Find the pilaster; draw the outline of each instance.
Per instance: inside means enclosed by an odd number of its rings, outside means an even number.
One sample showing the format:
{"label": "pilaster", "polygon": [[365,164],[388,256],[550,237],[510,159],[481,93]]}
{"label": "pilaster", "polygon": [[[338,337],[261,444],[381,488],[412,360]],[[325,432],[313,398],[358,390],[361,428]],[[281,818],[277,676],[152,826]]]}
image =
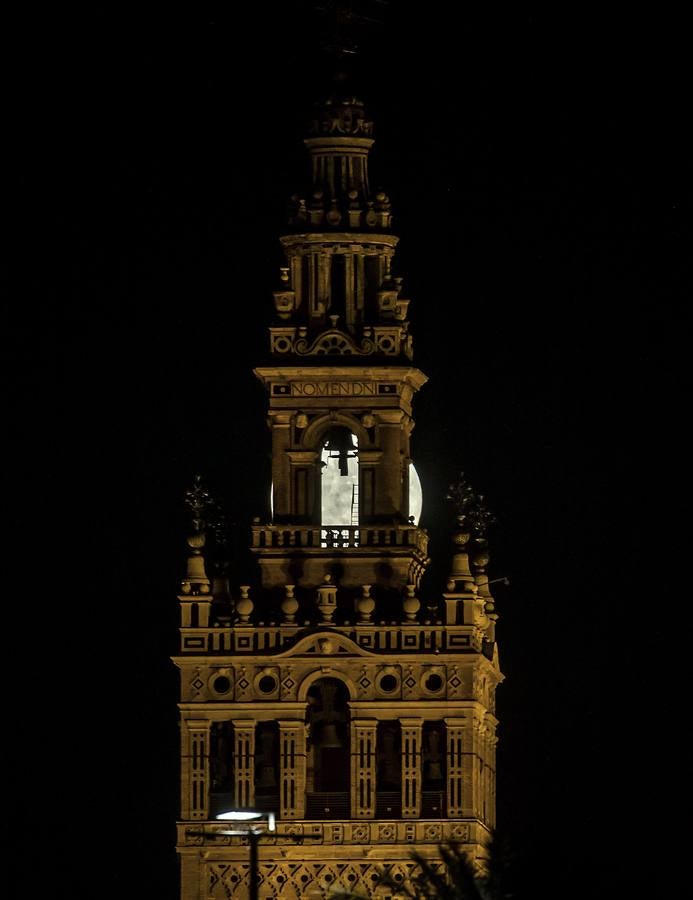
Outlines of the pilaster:
{"label": "pilaster", "polygon": [[447,755],[447,804],[448,818],[459,818],[464,816],[465,793],[464,788],[465,775],[464,766],[465,756],[463,750],[467,723],[464,718],[445,718]]}
{"label": "pilaster", "polygon": [[400,718],[402,755],[402,818],[419,818],[421,810],[422,760],[422,734],[423,720],[418,718]]}
{"label": "pilaster", "polygon": [[302,720],[284,720],[278,719],[280,747],[280,818],[286,820],[303,818],[305,814],[306,766],[306,726]]}
{"label": "pilaster", "polygon": [[351,813],[353,819],[369,819],[375,817],[376,797],[376,745],[377,719],[351,719],[351,784],[352,788],[351,799]]}
{"label": "pilaster", "polygon": [[255,801],[254,781],[255,735],[255,720],[232,720],[234,731],[234,800],[236,809],[253,809]]}
{"label": "pilaster", "polygon": [[183,819],[206,819],[208,815],[209,771],[210,722],[205,720],[182,720],[181,725],[181,812]]}

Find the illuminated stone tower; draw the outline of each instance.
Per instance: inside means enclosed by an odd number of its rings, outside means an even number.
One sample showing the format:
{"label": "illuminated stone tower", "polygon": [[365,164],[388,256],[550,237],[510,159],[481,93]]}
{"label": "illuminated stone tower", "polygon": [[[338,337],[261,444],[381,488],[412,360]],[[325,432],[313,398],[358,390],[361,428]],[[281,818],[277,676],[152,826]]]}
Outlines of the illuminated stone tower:
{"label": "illuminated stone tower", "polygon": [[[274,295],[275,320],[268,330],[273,364],[254,369],[266,391],[272,454],[272,521],[252,524],[252,551],[258,563],[257,583],[225,591],[209,577],[204,555],[210,520],[208,497],[198,482],[188,496],[193,518],[188,566],[181,590],[181,648],[175,660],[181,675],[181,818],[178,835],[183,900],[218,900],[249,895],[249,847],[240,836],[223,836],[216,814],[233,808],[276,812],[277,831],[259,840],[259,897],[324,898],[337,887],[381,896],[377,877],[385,864],[396,881],[405,881],[413,870],[412,849],[437,859],[437,843],[454,838],[478,858],[495,819],[495,689],[501,678],[495,640],[495,611],[488,585],[484,506],[463,480],[450,492],[458,515],[446,592],[420,598],[421,579],[428,563],[428,533],[419,526],[421,487],[410,455],[414,396],[428,379],[413,364],[413,347],[401,282],[392,265],[398,240],[391,232],[390,200],[369,187],[368,162],[373,127],[358,99],[336,95],[318,108],[305,143],[312,161],[310,190],[293,197],[288,233],[280,239],[287,259]],[[427,500],[427,515],[437,515],[434,503]]]}

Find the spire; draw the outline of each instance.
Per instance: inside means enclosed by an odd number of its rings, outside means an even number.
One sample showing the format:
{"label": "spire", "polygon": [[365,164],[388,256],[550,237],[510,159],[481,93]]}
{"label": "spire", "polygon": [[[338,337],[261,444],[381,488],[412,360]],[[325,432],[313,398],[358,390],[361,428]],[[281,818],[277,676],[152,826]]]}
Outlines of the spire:
{"label": "spire", "polygon": [[413,360],[413,342],[407,318],[410,301],[402,293],[403,279],[392,272],[398,237],[391,233],[393,218],[390,197],[382,190],[371,190],[369,172],[369,154],[373,144],[373,125],[360,98],[352,90],[347,78],[340,79],[327,98],[316,105],[304,143],[310,155],[310,178],[305,189],[291,195],[288,220],[291,232],[280,238],[286,257],[274,295],[275,312],[279,320],[270,326],[270,349],[273,356],[381,357],[388,362]]}
{"label": "spire", "polygon": [[487,529],[495,520],[488,509],[483,495],[476,494],[462,471],[457,481],[450,485],[446,499],[453,505],[456,515],[456,527],[452,536],[454,550],[451,569],[446,586],[447,592],[443,595],[446,601],[446,619],[448,624],[459,622],[473,624],[483,632],[484,639],[491,643],[495,640],[495,624],[498,618],[486,571],[489,558],[487,547]]}
{"label": "spire", "polygon": [[311,156],[311,181],[306,195],[294,194],[290,202],[289,224],[298,230],[328,229],[361,232],[389,230],[392,224],[391,201],[383,191],[371,192],[369,180],[368,157],[373,144],[373,122],[369,120],[363,102],[351,93],[335,92],[323,102],[316,104],[308,135],[303,141]]}
{"label": "spire", "polygon": [[203,552],[206,542],[206,523],[205,518],[212,505],[211,497],[203,486],[200,474],[194,477],[193,486],[186,492],[185,501],[191,513],[192,534],[188,535],[187,542],[191,552],[187,560],[186,573],[182,581],[181,589],[184,594],[209,594],[211,588],[210,581],[206,572]]}
{"label": "spire", "polygon": [[495,522],[495,518],[487,507],[484,495],[476,495],[468,509],[467,516],[472,537],[471,566],[479,596],[484,602],[484,611],[490,622],[486,637],[489,642],[495,642],[495,630],[498,614],[495,610],[495,602],[489,586],[489,579],[486,571],[490,558],[488,550],[487,532],[489,527]]}

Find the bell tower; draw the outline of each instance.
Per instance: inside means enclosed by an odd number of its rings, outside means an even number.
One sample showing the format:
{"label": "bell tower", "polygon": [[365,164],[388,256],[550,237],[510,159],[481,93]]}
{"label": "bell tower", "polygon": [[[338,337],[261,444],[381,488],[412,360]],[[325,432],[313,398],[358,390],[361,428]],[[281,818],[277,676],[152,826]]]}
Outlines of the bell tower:
{"label": "bell tower", "polygon": [[[401,278],[392,273],[397,244],[388,195],[370,189],[368,163],[374,129],[359,98],[337,93],[316,108],[305,144],[310,158],[309,186],[291,198],[288,230],[280,239],[286,259],[274,295],[274,320],[269,326],[270,363],[253,370],[265,389],[272,455],[271,518],[251,523],[251,551],[257,562],[257,583],[223,590],[207,575],[206,544],[211,527],[210,502],[200,482],[187,495],[193,519],[188,565],[181,589],[181,648],[174,660],[181,675],[181,817],[178,828],[182,900],[215,900],[250,896],[256,866],[259,897],[324,898],[337,888],[374,895],[385,867],[395,883],[406,883],[413,871],[412,849],[437,860],[437,844],[452,839],[480,859],[495,818],[495,688],[501,679],[495,635],[496,613],[486,573],[488,512],[463,478],[449,493],[457,515],[449,579],[442,594],[421,597],[422,577],[428,565],[428,533],[419,523],[423,499],[411,452],[414,399],[428,378],[413,365],[413,343]],[[273,812],[278,826],[249,849],[241,835],[226,835],[214,816],[229,809]],[[426,498],[426,515],[437,515],[435,503]]]}

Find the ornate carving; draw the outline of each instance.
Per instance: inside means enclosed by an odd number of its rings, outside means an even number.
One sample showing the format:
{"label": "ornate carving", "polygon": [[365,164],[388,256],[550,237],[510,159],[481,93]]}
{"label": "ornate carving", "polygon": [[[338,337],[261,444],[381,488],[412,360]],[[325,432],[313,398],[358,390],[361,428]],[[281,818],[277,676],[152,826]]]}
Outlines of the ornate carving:
{"label": "ornate carving", "polygon": [[327,624],[331,624],[336,608],[336,587],[331,584],[331,575],[326,574],[321,585],[317,589],[317,607],[321,614],[323,623]]}
{"label": "ornate carving", "polygon": [[466,517],[468,511],[474,502],[475,498],[472,486],[466,479],[461,471],[458,480],[449,485],[446,499],[452,503],[456,513],[457,517]]}
{"label": "ornate carving", "polygon": [[494,516],[487,507],[484,494],[474,495],[473,501],[467,511],[468,522],[473,536],[479,542],[485,542],[488,529],[496,520]]}
{"label": "ornate carving", "polygon": [[373,132],[373,122],[365,119],[364,103],[355,97],[341,99],[332,98],[319,105],[314,118],[310,125],[309,132],[312,135],[332,136],[349,135],[364,137],[371,137]]}
{"label": "ornate carving", "polygon": [[310,345],[307,338],[299,337],[294,344],[293,351],[299,356],[320,355],[369,355],[376,351],[373,340],[363,337],[360,348],[349,335],[336,328],[332,328],[320,334]]}
{"label": "ornate carving", "polygon": [[200,474],[195,474],[192,488],[187,490],[185,496],[185,502],[192,514],[192,521],[193,527],[196,532],[200,532],[204,529],[206,517],[204,514],[214,508],[215,504],[207,490],[203,487],[202,478]]}

